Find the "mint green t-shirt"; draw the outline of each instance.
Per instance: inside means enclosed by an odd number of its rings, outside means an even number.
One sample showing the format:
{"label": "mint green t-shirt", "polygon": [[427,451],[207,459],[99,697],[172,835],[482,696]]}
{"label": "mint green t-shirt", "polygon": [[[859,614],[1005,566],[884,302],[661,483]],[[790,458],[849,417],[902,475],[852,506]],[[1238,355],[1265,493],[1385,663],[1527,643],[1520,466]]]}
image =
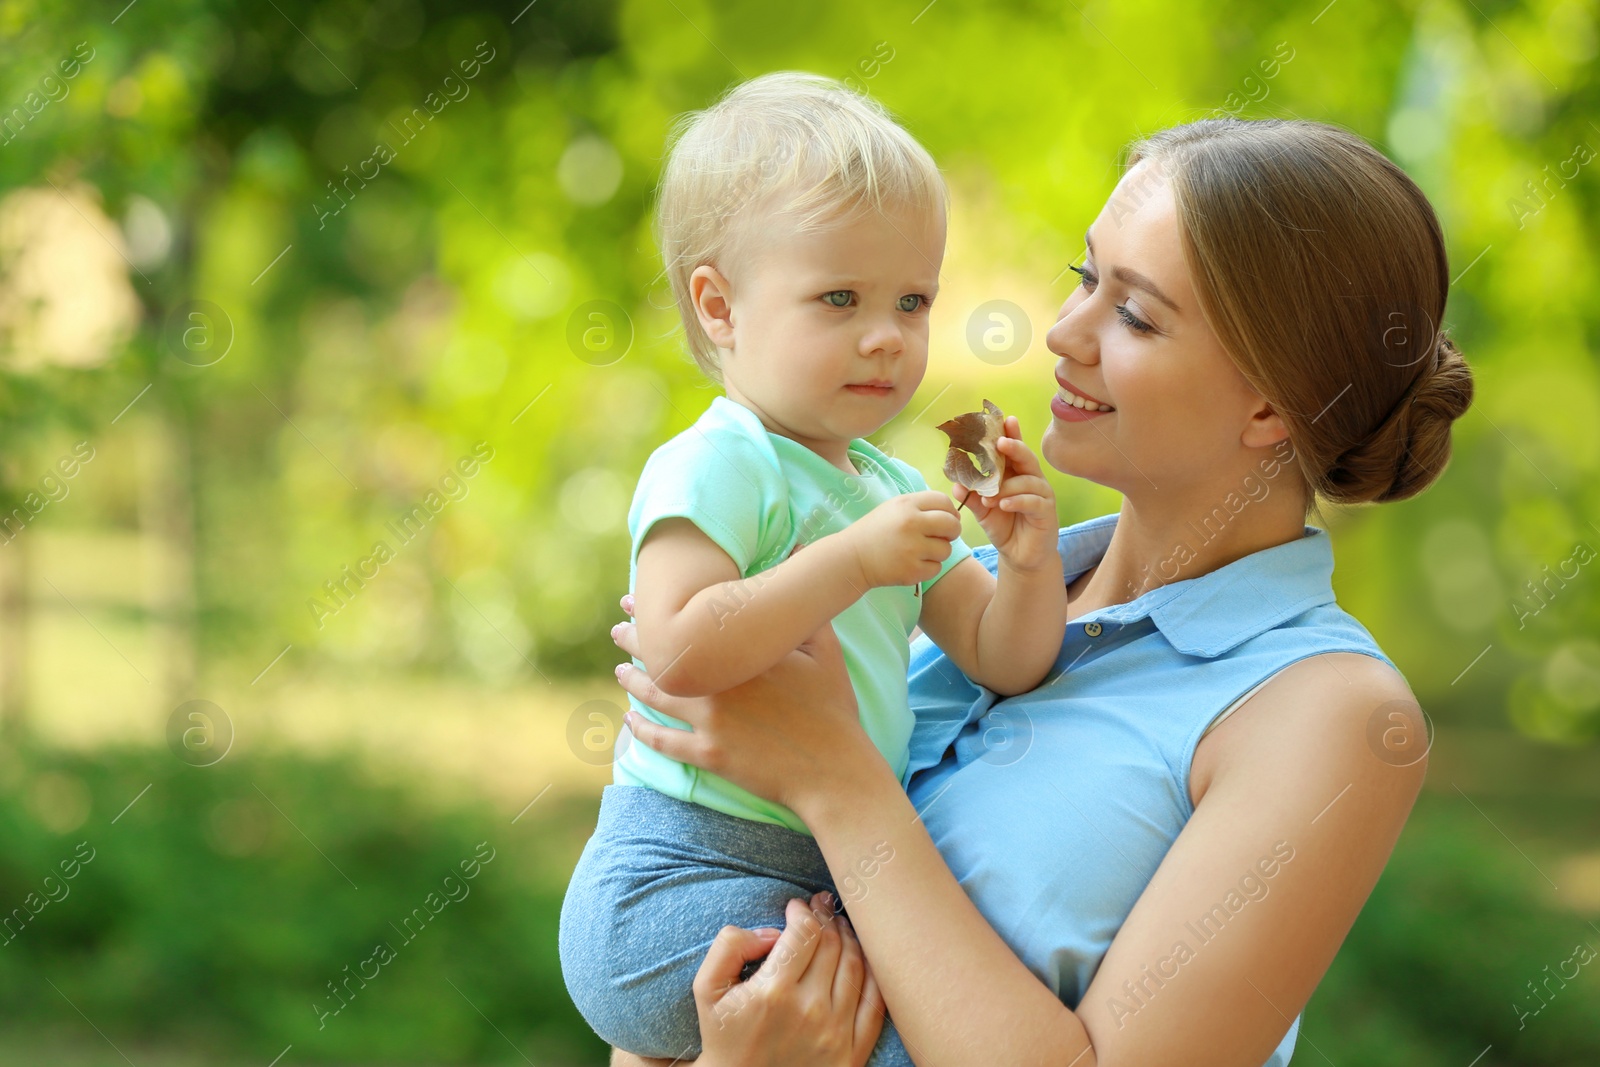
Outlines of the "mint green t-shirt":
{"label": "mint green t-shirt", "polygon": [[[795,548],[845,528],[888,498],[929,488],[919,471],[859,438],[847,447],[858,475],[850,475],[799,443],[768,431],[750,409],[719,395],[695,424],[657,449],[645,463],[628,515],[632,544],[629,591],[634,592],[639,548],[653,523],[672,516],[689,519],[734,560],[744,578],[783,562]],[[919,585],[871,588],[833,620],[866,732],[898,776],[905,772],[913,720],[907,697],[910,635],[919,618],[923,593],[972,551],[959,537],[937,575]],[[758,797],[720,777],[669,758],[639,744],[629,744],[613,762],[614,783],[643,786],[735,816],[810,833],[793,811]],[[658,723],[686,729],[688,725],[630,698],[633,710]],[[737,603],[727,604],[729,624],[737,626]]]}

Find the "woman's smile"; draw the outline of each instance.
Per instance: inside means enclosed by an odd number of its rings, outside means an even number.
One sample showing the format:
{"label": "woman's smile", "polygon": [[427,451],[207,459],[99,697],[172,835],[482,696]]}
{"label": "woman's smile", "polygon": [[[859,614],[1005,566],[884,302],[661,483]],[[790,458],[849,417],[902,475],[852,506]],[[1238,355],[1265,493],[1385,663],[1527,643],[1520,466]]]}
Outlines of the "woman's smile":
{"label": "woman's smile", "polygon": [[1064,390],[1052,398],[1049,408],[1058,419],[1065,421],[1085,421],[1092,418],[1114,412],[1115,408],[1093,397],[1068,383],[1058,375],[1056,379]]}

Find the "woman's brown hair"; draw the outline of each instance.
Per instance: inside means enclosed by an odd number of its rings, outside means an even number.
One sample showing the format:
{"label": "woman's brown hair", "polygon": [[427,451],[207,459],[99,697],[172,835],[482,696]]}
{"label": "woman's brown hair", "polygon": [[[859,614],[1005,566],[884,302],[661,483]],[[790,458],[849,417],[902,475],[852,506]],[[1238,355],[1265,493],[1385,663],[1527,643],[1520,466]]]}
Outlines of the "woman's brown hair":
{"label": "woman's brown hair", "polygon": [[1471,370],[1441,327],[1450,277],[1442,231],[1427,197],[1402,170],[1358,135],[1313,121],[1214,118],[1169,128],[1130,146],[1128,165],[1148,159],[1163,170],[1172,190],[1187,258],[1203,315],[1241,371],[1286,422],[1312,506],[1318,496],[1335,503],[1383,502],[1409,498],[1438,478],[1451,456],[1451,423],[1466,411],[1474,394]]}

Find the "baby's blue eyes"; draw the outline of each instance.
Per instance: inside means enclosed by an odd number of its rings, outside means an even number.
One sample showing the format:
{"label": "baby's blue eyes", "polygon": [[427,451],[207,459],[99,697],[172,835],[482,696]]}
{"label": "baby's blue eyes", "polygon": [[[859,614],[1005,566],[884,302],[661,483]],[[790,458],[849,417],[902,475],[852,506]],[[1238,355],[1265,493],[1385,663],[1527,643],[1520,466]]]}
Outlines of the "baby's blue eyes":
{"label": "baby's blue eyes", "polygon": [[[855,293],[850,290],[838,290],[822,294],[821,299],[832,307],[843,308],[851,306],[855,300]],[[928,305],[927,298],[919,294],[909,294],[899,298],[896,305],[899,310],[905,313],[914,313]]]}

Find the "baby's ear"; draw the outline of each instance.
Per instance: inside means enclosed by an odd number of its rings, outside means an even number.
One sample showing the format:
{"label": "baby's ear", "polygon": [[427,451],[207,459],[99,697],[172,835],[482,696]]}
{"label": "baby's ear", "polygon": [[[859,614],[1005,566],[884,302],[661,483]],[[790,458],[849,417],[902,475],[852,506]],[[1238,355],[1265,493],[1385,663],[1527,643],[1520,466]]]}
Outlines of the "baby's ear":
{"label": "baby's ear", "polygon": [[694,269],[689,281],[689,291],[701,328],[717,348],[733,348],[733,331],[731,302],[732,296],[731,285],[715,266],[704,264]]}

